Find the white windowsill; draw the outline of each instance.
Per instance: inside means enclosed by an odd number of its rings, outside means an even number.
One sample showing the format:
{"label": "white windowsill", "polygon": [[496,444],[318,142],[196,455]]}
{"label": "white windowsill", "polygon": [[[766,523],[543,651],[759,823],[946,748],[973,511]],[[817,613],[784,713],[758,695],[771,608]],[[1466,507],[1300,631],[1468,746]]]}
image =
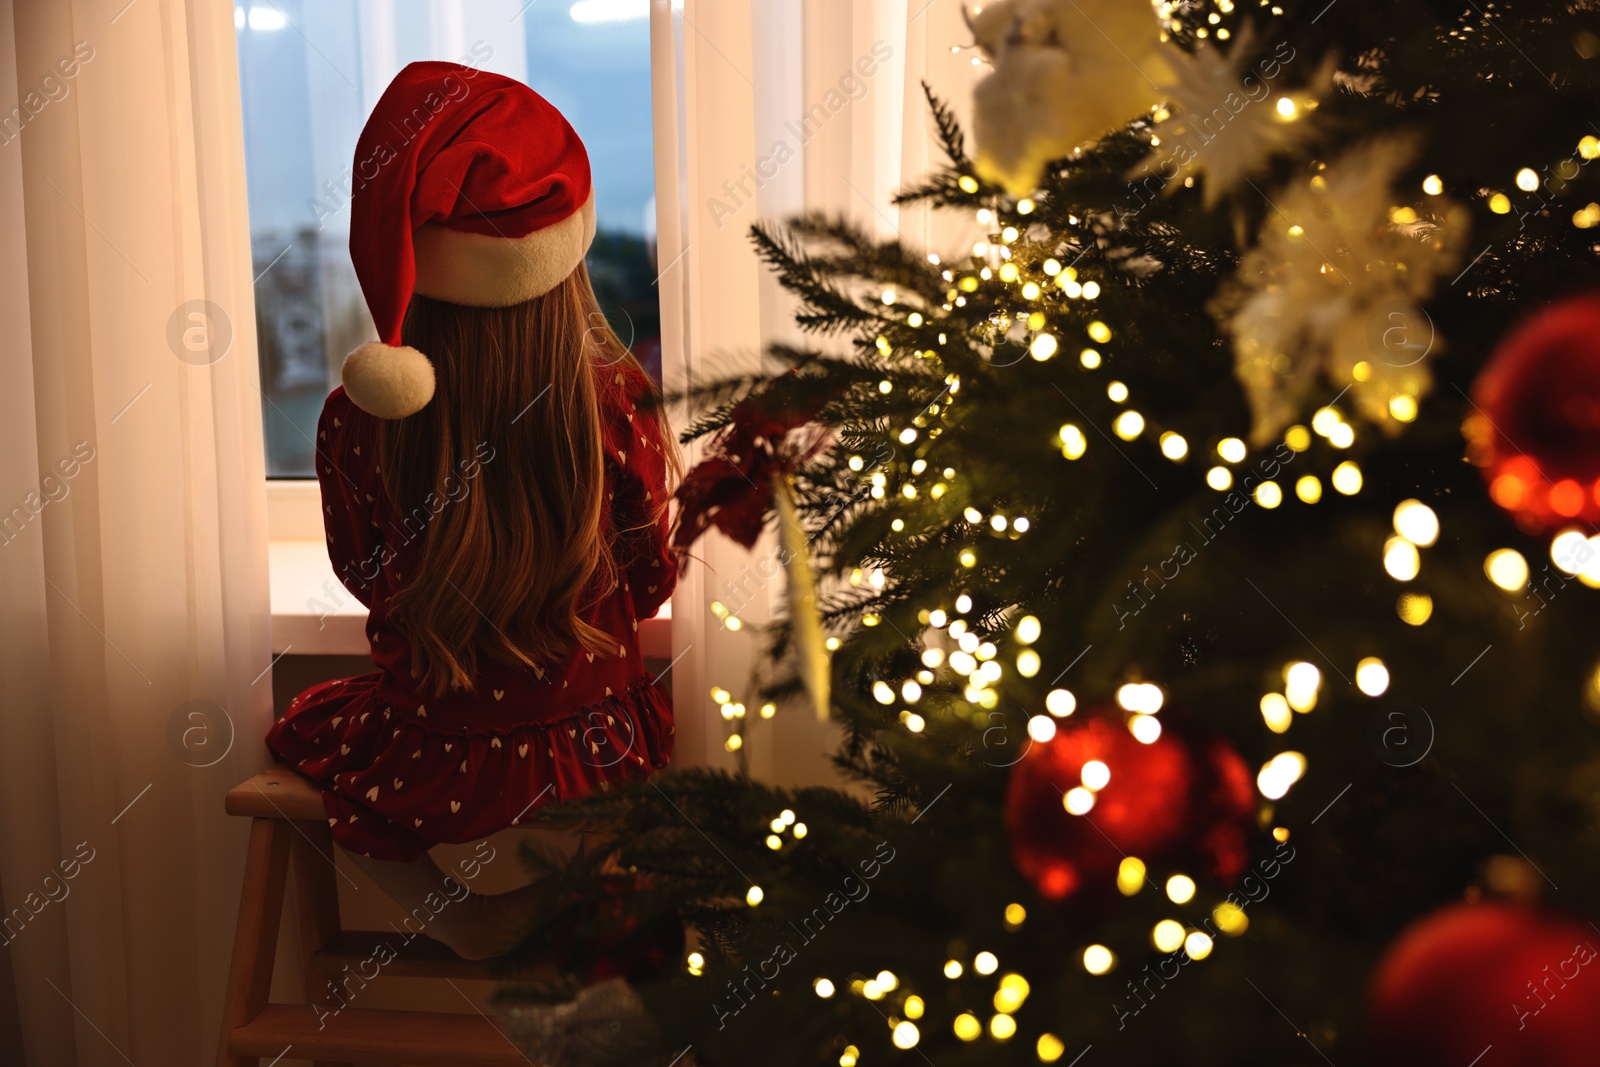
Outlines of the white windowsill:
{"label": "white windowsill", "polygon": [[[269,541],[269,566],[272,620],[271,629],[274,655],[285,654],[368,656],[370,648],[365,632],[367,609],[338,582],[328,557],[324,540],[282,539]],[[671,606],[669,601],[654,618],[640,621],[639,635],[644,657],[671,659]]]}
{"label": "white windowsill", "polygon": [[269,559],[273,654],[367,655],[371,651],[365,632],[368,610],[339,583],[327,554],[326,542],[319,540],[270,540]]}
{"label": "white windowsill", "polygon": [[325,535],[323,527],[319,484],[315,479],[269,479],[267,483],[268,519],[268,541],[322,541]]}

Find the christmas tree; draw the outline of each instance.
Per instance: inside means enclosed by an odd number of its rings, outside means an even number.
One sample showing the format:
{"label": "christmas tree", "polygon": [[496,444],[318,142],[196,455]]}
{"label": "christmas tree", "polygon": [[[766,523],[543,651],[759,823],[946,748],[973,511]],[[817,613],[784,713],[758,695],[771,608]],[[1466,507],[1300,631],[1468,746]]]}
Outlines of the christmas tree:
{"label": "christmas tree", "polygon": [[[990,236],[952,256],[877,241],[841,219],[803,218],[752,232],[763,256],[798,300],[815,348],[773,350],[776,373],[696,388],[709,455],[680,492],[680,533],[754,540],[764,520],[785,530],[784,559],[817,575],[769,646],[785,673],[760,691],[716,690],[734,737],[745,704],[820,701],[845,734],[835,762],[857,788],[790,790],[692,768],[546,813],[552,821],[612,833],[612,846],[548,867],[570,904],[535,924],[528,954],[562,931],[575,975],[634,977],[660,1056],[707,1064],[1189,1064],[1592,1063],[1600,987],[1581,948],[1598,890],[1600,539],[1600,311],[1596,310],[1600,158],[1600,18],[1588,2],[1176,3],[1002,0],[972,17],[973,35],[994,70],[978,89],[972,153],[950,112],[929,96],[949,164],[901,197],[975,215]],[[681,919],[694,933],[683,953],[659,933]],[[507,1001],[561,993],[515,986]],[[1401,932],[1440,914],[1457,925]]]}

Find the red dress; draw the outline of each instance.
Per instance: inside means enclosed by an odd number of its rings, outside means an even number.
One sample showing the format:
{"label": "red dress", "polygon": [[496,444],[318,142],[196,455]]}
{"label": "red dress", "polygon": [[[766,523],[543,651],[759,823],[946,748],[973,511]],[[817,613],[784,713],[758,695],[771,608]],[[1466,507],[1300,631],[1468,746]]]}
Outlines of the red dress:
{"label": "red dress", "polygon": [[[594,656],[580,649],[561,666],[541,672],[480,657],[475,691],[425,697],[410,682],[410,646],[387,621],[388,600],[418,559],[422,536],[393,519],[376,466],[377,420],[354,406],[340,387],[328,397],[318,424],[317,463],[330,556],[341,581],[370,611],[366,629],[378,673],[323,683],[297,696],[266,737],[271,751],[321,786],[333,837],[345,849],[382,859],[410,861],[440,842],[469,842],[518,823],[539,805],[609,788],[611,781],[640,778],[667,764],[672,751],[674,727],[669,695],[645,669],[638,642],[638,620],[653,616],[671,593],[678,571],[668,547],[665,514],[653,526],[648,520],[665,493],[666,455],[656,419],[636,415],[635,403],[651,386],[631,366],[597,369],[605,444],[605,491],[610,504],[603,533],[622,567],[617,590],[588,612],[587,621],[620,641],[621,657]],[[511,463],[516,457],[488,454],[470,462]],[[478,473],[469,465],[464,482]]]}

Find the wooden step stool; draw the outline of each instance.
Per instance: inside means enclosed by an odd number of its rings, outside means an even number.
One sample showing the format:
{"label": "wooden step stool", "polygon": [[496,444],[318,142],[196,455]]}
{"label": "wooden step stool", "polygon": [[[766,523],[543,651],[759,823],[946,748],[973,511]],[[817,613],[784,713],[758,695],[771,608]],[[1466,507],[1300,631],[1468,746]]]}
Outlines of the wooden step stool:
{"label": "wooden step stool", "polygon": [[[217,1061],[219,1067],[258,1067],[263,1059],[309,1059],[324,1067],[358,1063],[452,1067],[528,1067],[530,1060],[502,1033],[494,1019],[484,1015],[347,1008],[320,1018],[313,1005],[268,1003],[291,855],[300,917],[300,942],[306,957],[307,986],[313,987],[318,975],[334,974],[370,958],[384,934],[341,930],[332,840],[319,787],[285,767],[275,767],[228,791],[225,810],[232,815],[251,817],[252,823]],[[382,976],[484,979],[491,977],[481,964],[460,959],[446,947],[420,935],[382,969]]]}

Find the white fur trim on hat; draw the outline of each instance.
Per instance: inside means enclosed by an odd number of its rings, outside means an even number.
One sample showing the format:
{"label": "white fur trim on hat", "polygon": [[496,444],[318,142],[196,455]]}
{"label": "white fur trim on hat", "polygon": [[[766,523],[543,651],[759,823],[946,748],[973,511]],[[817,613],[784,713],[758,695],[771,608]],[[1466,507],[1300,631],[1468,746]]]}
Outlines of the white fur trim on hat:
{"label": "white fur trim on hat", "polygon": [[516,239],[458,231],[434,223],[421,226],[413,235],[416,269],[415,293],[454,304],[476,307],[506,307],[521,303],[552,290],[574,270],[582,260],[594,236],[596,225],[593,192],[577,212],[558,222]]}
{"label": "white fur trim on hat", "polygon": [[408,346],[391,346],[376,342],[368,342],[359,346],[346,357],[342,367],[341,377],[346,393],[355,405],[370,414],[383,419],[399,419],[420,411],[432,398],[435,387],[434,369],[428,359],[416,349]]}

